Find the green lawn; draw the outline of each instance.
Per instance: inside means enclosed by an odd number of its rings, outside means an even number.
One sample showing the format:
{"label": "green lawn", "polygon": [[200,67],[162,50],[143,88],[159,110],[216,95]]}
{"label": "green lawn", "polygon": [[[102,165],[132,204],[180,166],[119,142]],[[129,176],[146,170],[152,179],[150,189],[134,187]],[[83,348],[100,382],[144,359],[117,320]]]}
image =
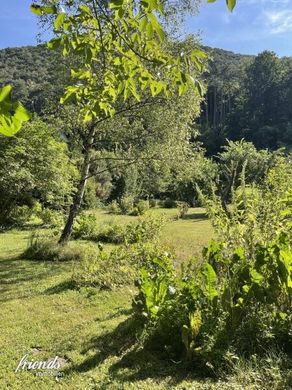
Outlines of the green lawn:
{"label": "green lawn", "polygon": [[[184,219],[177,219],[177,209],[155,209],[151,211],[152,214],[165,216],[166,222],[161,235],[161,242],[175,252],[177,256],[178,262],[194,257],[200,256],[202,248],[209,242],[213,235],[213,230],[210,223],[205,214],[204,209],[200,208],[191,208]],[[112,223],[124,224],[133,222],[139,218],[139,217],[108,214],[105,210],[96,210],[95,213],[97,218],[101,224]]]}
{"label": "green lawn", "polygon": [[[54,263],[39,261],[20,260],[19,256],[27,246],[30,231],[12,231],[0,234],[0,320],[0,389],[38,390],[59,389],[156,389],[263,389],[260,379],[252,386],[247,373],[244,377],[229,378],[228,382],[213,382],[192,376],[195,371],[178,362],[164,361],[149,352],[139,349],[133,339],[129,317],[132,296],[135,292],[131,286],[117,291],[99,291],[84,289],[78,291],[71,288],[70,280],[72,269],[72,263]],[[186,220],[173,220],[176,210],[155,211],[166,213],[169,220],[163,231],[162,240],[177,251],[179,261],[199,251],[212,235],[212,230],[201,209],[191,209]],[[60,380],[50,376],[36,377],[33,371],[14,372],[21,358],[24,354],[29,354],[29,360],[43,361],[58,356],[62,365],[59,371],[64,375]],[[99,218],[104,221],[110,218],[117,218],[119,222],[133,220],[134,217],[115,217],[107,215],[104,211],[97,211]]]}

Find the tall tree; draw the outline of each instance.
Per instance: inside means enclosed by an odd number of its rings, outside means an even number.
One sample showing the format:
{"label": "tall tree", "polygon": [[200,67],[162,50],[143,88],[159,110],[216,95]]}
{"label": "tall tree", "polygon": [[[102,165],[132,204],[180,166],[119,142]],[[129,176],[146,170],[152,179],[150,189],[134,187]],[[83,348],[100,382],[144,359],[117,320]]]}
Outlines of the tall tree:
{"label": "tall tree", "polygon": [[83,138],[84,151],[80,182],[71,207],[66,225],[60,239],[60,243],[66,243],[70,237],[74,220],[81,206],[90,169],[91,155],[97,134],[98,125],[102,123],[115,115],[149,104],[149,96],[168,98],[177,91],[180,96],[192,88],[202,89],[197,76],[204,69],[203,62],[206,56],[199,48],[177,52],[177,47],[168,43],[161,22],[164,16],[164,8],[162,3],[157,0],[135,2],[134,0],[122,1],[113,0],[108,3],[104,3],[91,0],[89,1],[48,2],[44,5],[33,4],[31,8],[38,15],[48,14],[53,16],[56,37],[49,42],[49,47],[56,48],[61,47],[65,56],[72,54],[80,57],[79,67],[71,71],[72,77],[76,79],[74,85],[67,87],[62,103],[73,100],[77,103],[87,125]]}

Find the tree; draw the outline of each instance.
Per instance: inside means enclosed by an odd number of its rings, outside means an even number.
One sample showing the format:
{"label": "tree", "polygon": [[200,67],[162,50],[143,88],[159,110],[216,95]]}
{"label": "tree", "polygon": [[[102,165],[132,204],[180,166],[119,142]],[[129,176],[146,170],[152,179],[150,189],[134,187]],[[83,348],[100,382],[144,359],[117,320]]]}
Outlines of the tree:
{"label": "tree", "polygon": [[159,18],[164,18],[164,7],[159,1],[144,1],[140,3],[133,1],[121,1],[113,0],[108,3],[101,3],[94,0],[85,2],[71,1],[65,3],[57,2],[48,2],[43,6],[35,4],[30,8],[38,15],[53,14],[56,37],[49,42],[49,47],[54,48],[62,47],[64,56],[71,54],[80,56],[79,67],[71,70],[72,76],[78,81],[73,85],[68,87],[62,100],[63,103],[74,100],[79,107],[88,128],[83,135],[83,145],[84,151],[80,182],[72,204],[66,225],[60,239],[60,243],[66,243],[70,237],[74,220],[79,211],[83,198],[86,184],[90,171],[91,155],[96,138],[98,125],[114,116],[149,104],[149,96],[156,97],[163,95],[167,98],[177,91],[180,96],[191,88],[202,89],[197,76],[204,68],[203,61],[206,56],[198,47],[194,50],[176,52],[179,46],[168,43]]}
{"label": "tree", "polygon": [[285,71],[283,63],[273,52],[265,51],[258,55],[246,69],[246,74],[242,81],[242,86],[233,111],[229,119],[228,128],[228,137],[235,139],[245,138],[246,140],[251,141],[259,148],[264,148],[275,149],[279,147],[279,142],[281,138],[281,128],[283,121],[288,121],[285,114],[286,108],[286,103],[285,90],[287,90]]}

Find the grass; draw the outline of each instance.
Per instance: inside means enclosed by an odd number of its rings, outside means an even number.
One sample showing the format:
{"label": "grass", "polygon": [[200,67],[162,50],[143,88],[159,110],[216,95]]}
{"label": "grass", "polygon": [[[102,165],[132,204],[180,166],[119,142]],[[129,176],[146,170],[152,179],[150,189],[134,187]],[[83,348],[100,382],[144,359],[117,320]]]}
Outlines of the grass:
{"label": "grass", "polygon": [[[134,290],[130,287],[116,291],[98,291],[91,289],[74,290],[70,282],[72,267],[72,263],[54,263],[39,261],[20,260],[20,255],[26,247],[30,231],[11,231],[0,235],[0,346],[0,388],[17,390],[80,389],[111,389],[115,390],[130,389],[154,390],[171,389],[181,390],[186,389],[265,389],[267,385],[274,389],[282,387],[271,386],[267,380],[267,374],[260,376],[254,368],[245,369],[248,374],[242,369],[234,376],[217,382],[210,379],[204,379],[194,376],[195,371],[180,363],[162,359],[148,351],[141,350],[133,337],[130,318],[131,300]],[[165,211],[169,220],[164,229],[162,239],[165,243],[174,246],[179,260],[200,250],[212,235],[212,230],[202,211],[197,209],[190,211],[188,219],[174,221],[175,210]],[[14,372],[19,361],[25,353],[29,355],[29,360],[43,361],[56,356],[60,357],[62,378],[58,379],[49,376],[39,377],[32,371]],[[97,211],[98,216],[104,221],[112,217],[101,211]],[[135,218],[118,216],[120,223]]]}
{"label": "grass", "polygon": [[[151,213],[155,215],[164,215],[167,222],[166,223],[162,231],[161,238],[161,242],[175,252],[177,256],[178,263],[191,257],[199,257],[203,247],[208,244],[214,233],[211,225],[205,214],[204,209],[200,208],[190,208],[187,215],[184,219],[177,219],[177,209],[162,209],[159,208],[151,210]],[[109,214],[106,210],[95,210],[95,214],[97,219],[101,225],[110,223],[125,224],[133,222],[139,218],[135,216]]]}

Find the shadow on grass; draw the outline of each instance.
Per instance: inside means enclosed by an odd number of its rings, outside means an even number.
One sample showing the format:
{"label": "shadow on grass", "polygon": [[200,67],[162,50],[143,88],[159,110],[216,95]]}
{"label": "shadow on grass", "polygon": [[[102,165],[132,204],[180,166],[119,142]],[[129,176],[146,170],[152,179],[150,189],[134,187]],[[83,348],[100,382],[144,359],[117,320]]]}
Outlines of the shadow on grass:
{"label": "shadow on grass", "polygon": [[193,367],[189,363],[177,362],[170,360],[167,356],[155,351],[145,349],[137,342],[138,336],[142,329],[141,324],[138,320],[133,317],[129,317],[128,319],[120,324],[112,331],[91,339],[85,346],[81,353],[86,354],[91,352],[91,356],[87,358],[81,363],[67,368],[64,372],[65,375],[70,375],[78,373],[84,373],[96,368],[100,365],[107,359],[111,357],[117,357],[119,360],[111,365],[108,373],[111,378],[119,383],[129,382],[132,383],[150,378],[159,381],[167,378],[169,385],[176,385],[186,379],[202,379],[202,376],[194,375]]}
{"label": "shadow on grass", "polygon": [[69,290],[73,290],[77,289],[77,286],[75,282],[71,280],[67,280],[49,288],[43,292],[47,295],[50,295],[57,294],[68,291]]}
{"label": "shadow on grass", "polygon": [[95,354],[86,359],[80,364],[69,367],[65,373],[70,374],[77,372],[86,372],[97,366],[111,356],[120,356],[128,349],[134,346],[136,342],[135,331],[137,324],[136,320],[130,317],[111,332],[107,332],[99,336],[91,338],[80,353],[85,354],[93,350],[95,351]]}
{"label": "shadow on grass", "polygon": [[0,302],[8,301],[17,298],[23,298],[30,297],[35,294],[28,284],[30,282],[34,284],[56,275],[63,271],[59,264],[46,262],[46,263],[38,261],[26,260],[17,258],[17,259],[0,260]]}
{"label": "shadow on grass", "polygon": [[186,220],[197,220],[195,221],[207,220],[208,218],[207,214],[205,213],[195,213],[191,214],[187,214],[181,219]]}

